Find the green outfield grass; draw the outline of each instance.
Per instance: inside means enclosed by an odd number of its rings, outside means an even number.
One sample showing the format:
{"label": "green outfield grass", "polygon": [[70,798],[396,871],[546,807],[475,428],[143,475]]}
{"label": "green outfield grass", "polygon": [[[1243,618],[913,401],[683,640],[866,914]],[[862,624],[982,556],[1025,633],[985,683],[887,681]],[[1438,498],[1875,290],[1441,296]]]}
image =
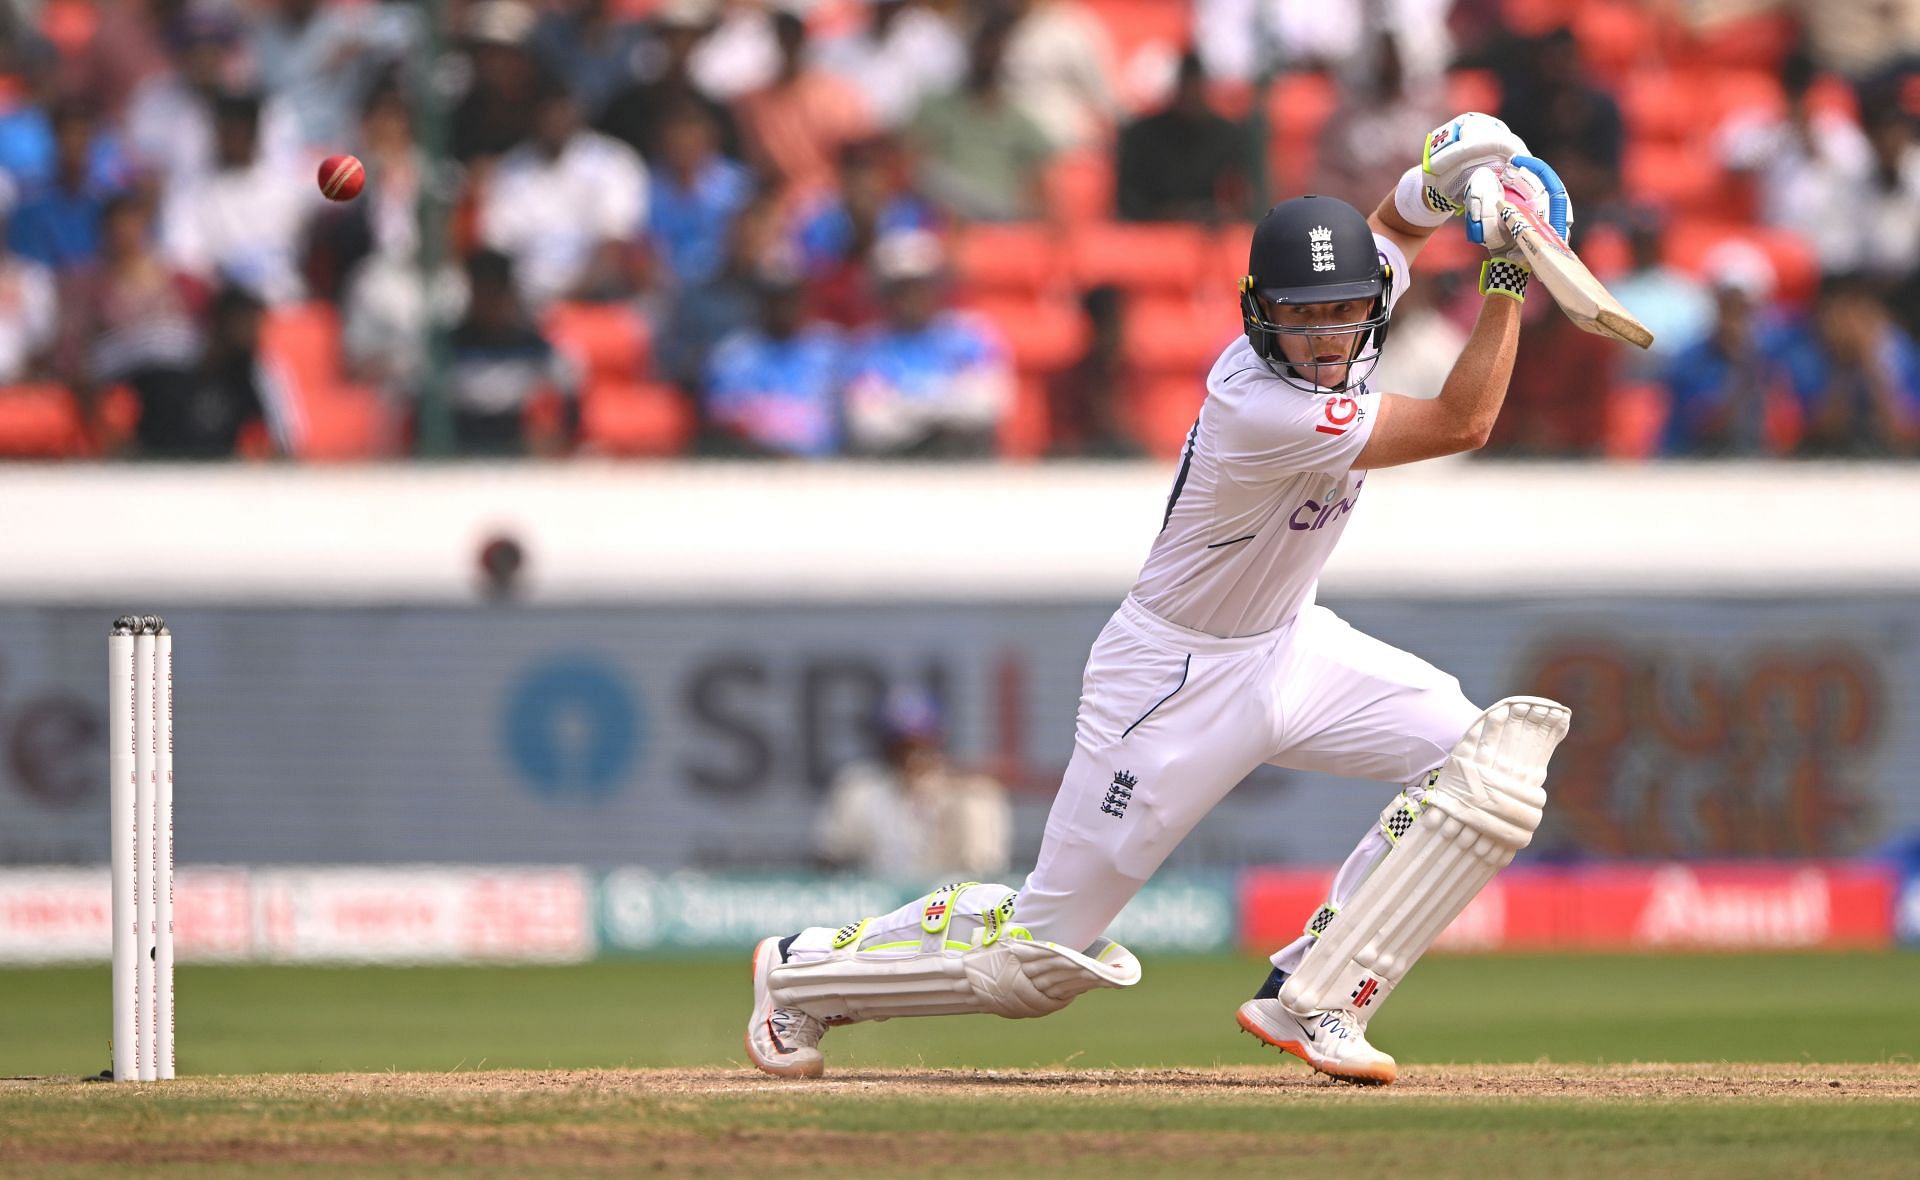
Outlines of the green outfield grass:
{"label": "green outfield grass", "polygon": [[1920,955],[1801,955],[1646,958],[1438,958],[1425,963],[1373,1025],[1379,1042],[1402,1059],[1402,1081],[1381,1091],[1335,1085],[1238,1033],[1231,1012],[1264,972],[1257,959],[1155,959],[1131,994],[1096,993],[1044,1021],[949,1018],[834,1030],[828,1079],[785,1083],[743,1068],[740,1041],[749,987],[746,961],[613,963],[558,968],[424,969],[188,968],[178,974],[181,1081],[158,1086],[87,1085],[68,1080],[107,1062],[107,968],[0,971],[0,1075],[34,1080],[0,1081],[0,1176],[93,1177],[108,1169],[159,1176],[466,1177],[677,1175],[771,1177],[1256,1177],[1349,1171],[1484,1180],[1506,1177],[1891,1177],[1911,1175],[1920,1141]]}
{"label": "green outfield grass", "polygon": [[[380,968],[186,967],[177,974],[179,1061],[182,1074],[537,1068],[721,1066],[739,1061],[750,979],[745,955],[735,960],[610,963],[550,968]],[[1920,954],[1751,956],[1434,958],[1424,962],[1374,1023],[1375,1040],[1404,1063],[1704,1061],[1867,1062],[1920,1059]],[[827,1043],[833,1067],[1128,1068],[1227,1065],[1268,1061],[1271,1055],[1237,1030],[1231,1013],[1265,973],[1258,959],[1150,958],[1143,982],[1128,993],[1095,992],[1045,1021],[1008,1022],[986,1017],[894,1022],[835,1030]],[[109,971],[102,967],[0,971],[0,1076],[73,1075],[107,1065]]]}

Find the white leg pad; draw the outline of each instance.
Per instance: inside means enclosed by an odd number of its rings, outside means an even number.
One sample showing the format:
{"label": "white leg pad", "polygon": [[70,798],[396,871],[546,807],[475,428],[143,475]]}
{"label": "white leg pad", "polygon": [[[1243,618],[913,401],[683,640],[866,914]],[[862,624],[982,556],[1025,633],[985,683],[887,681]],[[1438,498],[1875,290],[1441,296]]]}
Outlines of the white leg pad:
{"label": "white leg pad", "polygon": [[1089,989],[1131,987],[1142,975],[1138,959],[1117,943],[1101,939],[1083,953],[1051,942],[1034,941],[1025,929],[1011,922],[1014,891],[1004,886],[966,883],[937,890],[920,901],[919,938],[904,941],[888,924],[893,914],[843,928],[827,957],[789,961],[771,969],[768,982],[774,1006],[799,1009],[831,1024],[912,1016],[988,1013],[1011,1018],[1039,1017],[1058,1010]]}
{"label": "white leg pad", "polygon": [[1381,814],[1381,826],[1392,846],[1338,912],[1324,906],[1309,923],[1307,932],[1317,939],[1279,993],[1283,1005],[1298,1013],[1347,1008],[1368,1017],[1475,895],[1528,844],[1541,819],[1546,799],[1543,786],[1550,754],[1567,733],[1571,712],[1564,706],[1543,698],[1511,697],[1489,708],[1473,723],[1419,798],[1404,792]]}

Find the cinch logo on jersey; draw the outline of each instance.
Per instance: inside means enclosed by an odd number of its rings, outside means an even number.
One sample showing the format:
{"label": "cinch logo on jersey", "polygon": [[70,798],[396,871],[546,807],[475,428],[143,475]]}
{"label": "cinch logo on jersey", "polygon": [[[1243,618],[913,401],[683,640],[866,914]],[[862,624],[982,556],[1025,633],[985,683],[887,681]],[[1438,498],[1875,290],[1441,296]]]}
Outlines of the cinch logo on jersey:
{"label": "cinch logo on jersey", "polygon": [[1310,243],[1312,268],[1315,272],[1335,270],[1336,266],[1331,239],[1331,230],[1323,225],[1312,228],[1308,235]]}
{"label": "cinch logo on jersey", "polygon": [[1294,510],[1288,519],[1288,528],[1295,531],[1316,531],[1349,513],[1353,509],[1366,479],[1363,474],[1356,483],[1351,497],[1343,497],[1337,501],[1332,500],[1333,492],[1328,494],[1326,503],[1310,498]]}
{"label": "cinch logo on jersey", "polygon": [[1117,817],[1123,817],[1133,790],[1137,783],[1136,777],[1123,770],[1116,772],[1101,807],[1101,812]]}

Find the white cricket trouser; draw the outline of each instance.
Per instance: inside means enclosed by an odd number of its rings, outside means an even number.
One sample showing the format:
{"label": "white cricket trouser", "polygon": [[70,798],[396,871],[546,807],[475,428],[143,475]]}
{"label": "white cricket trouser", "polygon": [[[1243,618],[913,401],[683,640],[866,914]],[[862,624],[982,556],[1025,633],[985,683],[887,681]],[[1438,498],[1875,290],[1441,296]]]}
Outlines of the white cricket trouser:
{"label": "white cricket trouser", "polygon": [[[1263,635],[1225,640],[1162,621],[1128,597],[1096,640],[1088,660],[1077,721],[1075,749],[1050,814],[1037,864],[1015,902],[1016,920],[1039,938],[1079,949],[1095,941],[1194,825],[1261,763],[1420,787],[1429,771],[1440,766],[1481,711],[1463,696],[1456,678],[1411,655],[1351,628],[1325,607],[1309,607],[1287,624]],[[1374,824],[1337,874],[1329,900],[1341,905],[1389,845]],[[1272,956],[1275,967],[1291,972],[1310,943],[1304,936]]]}

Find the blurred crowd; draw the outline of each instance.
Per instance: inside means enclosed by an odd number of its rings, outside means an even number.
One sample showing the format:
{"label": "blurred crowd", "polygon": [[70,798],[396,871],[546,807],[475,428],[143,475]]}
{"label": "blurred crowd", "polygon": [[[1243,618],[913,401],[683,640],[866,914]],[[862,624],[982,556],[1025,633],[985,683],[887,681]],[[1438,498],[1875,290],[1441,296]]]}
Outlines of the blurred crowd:
{"label": "blurred crowd", "polygon": [[[1806,0],[791,0],[0,0],[0,211],[0,455],[359,458],[413,453],[1116,458],[1174,449],[1199,401],[1207,362],[1238,326],[1233,290],[1251,220],[1294,191],[1332,192],[1371,210],[1439,121],[1458,107],[1495,110],[1559,170],[1576,197],[1575,246],[1659,336],[1647,355],[1580,333],[1537,297],[1492,457],[1920,454],[1920,57],[1920,0],[1843,4]],[[1400,309],[1377,387],[1433,395],[1471,324],[1473,251],[1447,229]],[[366,161],[366,194],[331,206],[313,181],[319,158],[347,150]]]}

